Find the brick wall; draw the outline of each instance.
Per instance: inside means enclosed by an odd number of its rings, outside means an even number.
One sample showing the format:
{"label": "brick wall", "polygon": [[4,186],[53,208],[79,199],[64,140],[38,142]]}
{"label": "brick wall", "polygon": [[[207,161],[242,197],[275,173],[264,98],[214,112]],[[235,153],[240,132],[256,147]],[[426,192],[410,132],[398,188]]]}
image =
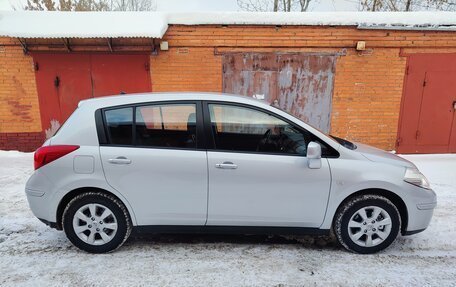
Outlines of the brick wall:
{"label": "brick wall", "polygon": [[[230,26],[226,27],[218,25],[196,26],[171,25],[163,39],[169,42],[170,51],[159,51],[157,55],[150,54],[152,91],[207,91],[220,92],[222,88],[222,68],[221,55],[226,52],[331,52],[340,54],[337,61],[333,98],[331,132],[336,135],[363,142],[385,149],[393,149],[395,144],[406,63],[406,55],[413,53],[444,53],[456,51],[456,32],[361,30],[351,27],[244,26]],[[40,132],[41,130],[35,80],[31,57],[24,55],[16,39],[0,38],[0,133]],[[113,44],[114,51],[150,51],[150,39],[114,39]],[[110,51],[104,40],[84,40],[78,39],[71,42],[73,51]],[[33,39],[28,41],[36,51],[52,51],[68,52],[62,42],[58,40]],[[366,41],[367,50],[360,53],[355,50],[356,42],[361,40]],[[6,147],[0,143],[0,149]]]}
{"label": "brick wall", "polygon": [[351,49],[347,51],[347,55],[338,59],[333,97],[333,107],[331,125],[331,133],[338,136],[377,146],[381,148],[390,150],[394,148],[397,132],[399,114],[403,85],[404,74],[406,65],[406,58],[400,57],[398,48],[378,48],[369,52],[359,53]]}
{"label": "brick wall", "polygon": [[[17,46],[0,46],[0,133],[13,132],[37,132],[41,131],[41,125],[35,79],[35,75],[32,57],[24,54],[21,47]],[[0,38],[0,43],[5,44],[16,44],[17,42],[10,39]]]}
{"label": "brick wall", "polygon": [[170,48],[169,51],[162,51],[156,56],[151,56],[151,67],[152,89],[154,92],[169,91],[192,91],[215,92],[220,92],[222,87],[222,69],[221,56],[215,56],[213,48],[190,47],[192,48],[183,47],[185,48]]}
{"label": "brick wall", "polygon": [[0,133],[0,145],[1,149],[6,150],[18,150],[28,152],[34,151],[37,147],[41,146],[45,139],[44,132],[25,132],[17,133],[13,132],[11,133]]}
{"label": "brick wall", "polygon": [[42,143],[42,137],[36,134],[41,134],[41,124],[39,106],[36,88],[35,77],[32,59],[30,56],[25,56],[21,47],[15,45],[17,42],[7,38],[0,38],[0,43],[4,45],[0,47],[0,149],[19,149],[28,151]]}

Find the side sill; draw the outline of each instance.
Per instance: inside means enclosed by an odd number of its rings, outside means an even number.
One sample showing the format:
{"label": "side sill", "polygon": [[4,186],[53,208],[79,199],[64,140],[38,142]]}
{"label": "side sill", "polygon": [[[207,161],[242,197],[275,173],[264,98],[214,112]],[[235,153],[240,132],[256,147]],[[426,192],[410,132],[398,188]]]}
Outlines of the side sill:
{"label": "side sill", "polygon": [[161,233],[176,234],[188,233],[205,234],[231,234],[266,235],[330,235],[330,229],[309,228],[299,227],[285,227],[251,226],[209,226],[175,225],[143,225],[141,226],[134,226],[133,231],[138,234],[143,233],[153,233],[157,234]]}
{"label": "side sill", "polygon": [[409,231],[407,231],[403,232],[402,235],[406,236],[416,234],[424,231],[427,228],[422,229]]}

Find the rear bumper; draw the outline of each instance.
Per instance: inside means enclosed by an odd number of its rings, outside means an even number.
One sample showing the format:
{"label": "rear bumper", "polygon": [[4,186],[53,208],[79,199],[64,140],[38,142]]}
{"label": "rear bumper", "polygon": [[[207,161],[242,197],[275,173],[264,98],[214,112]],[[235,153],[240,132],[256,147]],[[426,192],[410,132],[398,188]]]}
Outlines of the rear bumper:
{"label": "rear bumper", "polygon": [[56,222],[55,213],[56,212],[52,212],[51,201],[53,185],[46,175],[38,168],[31,176],[28,180],[25,187],[25,191],[29,206],[32,211],[34,215],[42,221],[51,222]]}

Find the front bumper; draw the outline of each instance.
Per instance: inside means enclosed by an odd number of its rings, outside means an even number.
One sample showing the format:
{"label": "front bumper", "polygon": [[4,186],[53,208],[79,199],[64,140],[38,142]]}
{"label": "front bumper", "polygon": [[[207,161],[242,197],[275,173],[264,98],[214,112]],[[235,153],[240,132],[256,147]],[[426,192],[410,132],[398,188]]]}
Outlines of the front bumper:
{"label": "front bumper", "polygon": [[409,235],[418,233],[424,231],[428,227],[433,215],[434,209],[437,204],[437,198],[435,192],[432,190],[427,190],[417,187],[412,186],[407,193],[407,198],[408,220],[407,226],[402,235]]}

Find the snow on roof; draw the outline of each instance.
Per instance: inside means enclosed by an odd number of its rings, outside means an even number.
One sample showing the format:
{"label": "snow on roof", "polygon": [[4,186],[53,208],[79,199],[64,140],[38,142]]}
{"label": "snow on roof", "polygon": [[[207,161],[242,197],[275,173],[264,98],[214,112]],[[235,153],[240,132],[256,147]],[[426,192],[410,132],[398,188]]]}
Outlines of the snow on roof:
{"label": "snow on roof", "polygon": [[166,14],[158,12],[61,12],[39,11],[2,11],[0,14],[0,36],[4,36],[24,38],[104,38],[135,37],[161,38],[168,28]]}
{"label": "snow on roof", "polygon": [[196,25],[211,24],[232,24],[236,25],[240,24],[251,25],[316,25],[321,26],[325,25],[338,26],[372,26],[393,27],[397,26],[402,27],[431,27],[438,28],[452,26],[456,30],[456,12],[304,12],[217,12],[213,13],[168,13],[168,24],[175,24]]}
{"label": "snow on roof", "polygon": [[226,25],[290,25],[337,26],[356,26],[361,29],[392,29],[445,30],[456,31],[456,12],[304,12],[212,12],[180,13],[168,12],[60,12],[38,11],[0,11],[0,36],[27,38],[100,38],[137,37],[162,38],[169,25],[175,24],[188,25],[207,25],[211,24]]}

